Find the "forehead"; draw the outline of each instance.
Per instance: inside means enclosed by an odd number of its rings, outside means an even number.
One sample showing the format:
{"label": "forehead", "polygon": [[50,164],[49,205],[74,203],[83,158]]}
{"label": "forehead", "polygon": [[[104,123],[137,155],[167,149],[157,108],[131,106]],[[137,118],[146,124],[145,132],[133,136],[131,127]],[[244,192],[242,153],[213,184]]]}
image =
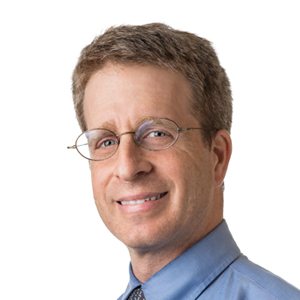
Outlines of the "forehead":
{"label": "forehead", "polygon": [[122,66],[109,64],[92,76],[86,86],[84,102],[84,114],[88,129],[99,127],[111,125],[111,127],[130,126],[135,126],[142,121],[150,117],[163,117],[172,119],[181,125],[180,122],[186,118],[191,118],[191,103],[192,93],[190,85],[186,79],[181,73],[160,68],[153,66]]}

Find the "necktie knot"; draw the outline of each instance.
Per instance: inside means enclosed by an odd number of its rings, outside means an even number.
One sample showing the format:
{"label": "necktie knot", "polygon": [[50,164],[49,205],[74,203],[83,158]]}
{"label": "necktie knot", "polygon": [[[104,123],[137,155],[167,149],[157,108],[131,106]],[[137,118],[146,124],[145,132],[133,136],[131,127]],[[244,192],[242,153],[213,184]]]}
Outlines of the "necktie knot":
{"label": "necktie knot", "polygon": [[145,300],[145,297],[142,290],[142,287],[140,286],[133,290],[128,299],[129,300]]}

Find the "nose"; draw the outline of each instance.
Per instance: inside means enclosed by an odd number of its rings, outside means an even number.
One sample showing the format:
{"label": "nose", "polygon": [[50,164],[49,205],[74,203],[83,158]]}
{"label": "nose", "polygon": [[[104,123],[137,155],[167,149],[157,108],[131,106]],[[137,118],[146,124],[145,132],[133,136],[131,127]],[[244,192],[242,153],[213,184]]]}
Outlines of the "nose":
{"label": "nose", "polygon": [[127,182],[131,182],[145,175],[151,171],[153,166],[147,156],[146,150],[144,149],[135,142],[132,136],[133,132],[127,132],[120,135],[120,143],[117,151],[114,156],[116,156],[116,163],[114,171],[114,175],[123,181]]}

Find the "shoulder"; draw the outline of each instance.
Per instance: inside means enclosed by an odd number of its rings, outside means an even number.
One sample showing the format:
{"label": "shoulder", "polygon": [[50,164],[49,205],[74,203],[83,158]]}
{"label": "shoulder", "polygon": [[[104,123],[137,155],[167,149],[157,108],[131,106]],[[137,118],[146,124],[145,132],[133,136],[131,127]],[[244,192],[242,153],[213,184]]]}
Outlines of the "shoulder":
{"label": "shoulder", "polygon": [[117,300],[122,300],[123,299],[123,295],[124,295],[123,293]]}
{"label": "shoulder", "polygon": [[223,277],[221,281],[225,281],[228,283],[222,286],[230,287],[232,293],[240,296],[227,299],[258,299],[283,300],[300,299],[300,291],[279,277],[257,265],[248,260],[245,256],[241,255],[238,259],[234,261],[220,277]]}

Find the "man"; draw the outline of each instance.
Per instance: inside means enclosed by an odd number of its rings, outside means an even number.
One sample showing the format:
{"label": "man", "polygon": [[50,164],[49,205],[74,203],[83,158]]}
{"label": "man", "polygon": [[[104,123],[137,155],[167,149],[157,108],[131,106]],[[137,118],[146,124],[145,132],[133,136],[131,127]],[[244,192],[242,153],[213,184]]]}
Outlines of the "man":
{"label": "man", "polygon": [[230,133],[232,117],[232,99],[228,78],[209,42],[192,34],[175,30],[162,24],[150,24],[142,26],[123,26],[111,28],[83,49],[73,75],[73,97],[78,120],[83,132],[76,141],[74,146],[82,156],[90,160],[94,199],[101,218],[110,231],[127,246],[131,257],[130,281],[126,290],[119,299],[145,299],[149,300],[188,299],[300,299],[300,291],[269,272],[252,263],[241,253],[234,241],[223,218],[223,182],[231,155],[231,142]]}

